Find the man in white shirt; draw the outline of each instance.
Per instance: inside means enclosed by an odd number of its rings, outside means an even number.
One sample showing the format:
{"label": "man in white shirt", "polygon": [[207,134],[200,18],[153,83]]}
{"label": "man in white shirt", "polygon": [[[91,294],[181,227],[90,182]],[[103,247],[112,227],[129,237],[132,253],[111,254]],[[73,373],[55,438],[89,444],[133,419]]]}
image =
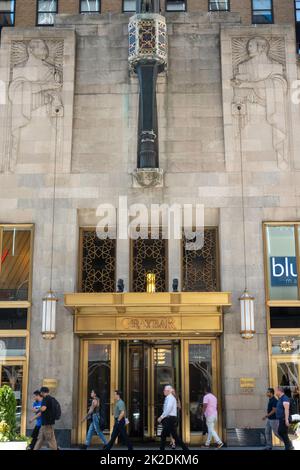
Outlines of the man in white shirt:
{"label": "man in white shirt", "polygon": [[166,385],[164,389],[165,398],[162,415],[158,419],[158,423],[162,423],[163,428],[161,436],[161,441],[160,450],[163,451],[165,450],[166,438],[171,435],[175,439],[175,444],[181,447],[184,451],[188,451],[188,448],[177,434],[177,402],[175,397],[172,393],[173,389],[170,385]]}

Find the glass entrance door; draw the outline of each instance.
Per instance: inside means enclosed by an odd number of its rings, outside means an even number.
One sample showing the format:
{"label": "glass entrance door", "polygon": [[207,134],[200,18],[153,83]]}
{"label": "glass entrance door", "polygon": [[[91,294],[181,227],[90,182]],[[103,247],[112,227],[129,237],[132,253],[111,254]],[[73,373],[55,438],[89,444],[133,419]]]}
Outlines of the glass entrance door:
{"label": "glass entrance door", "polygon": [[120,363],[122,366],[120,369],[120,385],[121,389],[125,390],[125,400],[127,404],[129,422],[129,433],[132,438],[136,438],[140,440],[154,439],[160,435],[161,427],[157,425],[157,419],[162,412],[164,399],[163,390],[165,385],[170,384],[174,386],[180,396],[180,341],[169,341],[165,340],[153,341],[134,340],[120,342]]}
{"label": "glass entrance door", "polygon": [[[81,357],[79,383],[78,443],[83,443],[85,439],[87,430],[87,423],[80,420],[86,415],[90,401],[90,391],[95,388],[101,399],[101,410],[106,426],[105,432],[108,436],[113,426],[114,390],[118,388],[122,391],[127,408],[127,414],[130,422],[127,428],[131,438],[138,441],[159,439],[161,432],[161,426],[156,422],[162,412],[164,400],[163,390],[165,385],[169,384],[173,386],[180,401],[181,406],[179,410],[179,429],[185,442],[199,445],[203,440],[204,423],[202,409],[204,390],[208,385],[218,399],[219,412],[218,433],[222,436],[222,410],[220,398],[219,357],[218,339],[204,339],[200,340],[184,339],[165,339],[149,340],[143,339],[105,340],[81,339]],[[98,437],[95,442],[99,443]]]}
{"label": "glass entrance door", "polygon": [[117,372],[118,368],[116,351],[117,345],[117,340],[106,341],[94,340],[82,340],[81,345],[81,369],[79,401],[79,411],[78,442],[84,443],[87,431],[88,423],[82,420],[86,415],[91,403],[90,392],[94,389],[100,398],[100,412],[103,418],[105,425],[104,433],[108,435],[112,432],[113,423],[114,392],[117,387]]}
{"label": "glass entrance door", "polygon": [[151,407],[153,419],[152,433],[154,437],[158,437],[161,433],[162,427],[157,422],[158,417],[161,415],[163,409],[164,399],[163,390],[166,385],[172,385],[180,401],[181,393],[180,368],[180,342],[176,341],[172,341],[170,344],[161,342],[154,344],[152,348],[153,388],[152,392],[153,396]]}
{"label": "glass entrance door", "polygon": [[216,339],[206,340],[183,340],[183,360],[185,375],[183,394],[184,398],[182,419],[183,425],[183,437],[186,442],[193,444],[199,444],[203,442],[205,427],[205,421],[203,415],[203,400],[205,389],[209,388],[218,400],[218,419],[217,432],[222,437],[222,410],[220,398],[220,389],[218,340]]}
{"label": "glass entrance door", "polygon": [[148,414],[149,398],[149,389],[148,391],[149,379],[148,375],[149,371],[149,359],[150,349],[147,342],[139,342],[128,343],[129,362],[128,381],[128,415],[130,423],[130,435],[134,438],[142,438],[145,436],[149,436],[149,418]]}

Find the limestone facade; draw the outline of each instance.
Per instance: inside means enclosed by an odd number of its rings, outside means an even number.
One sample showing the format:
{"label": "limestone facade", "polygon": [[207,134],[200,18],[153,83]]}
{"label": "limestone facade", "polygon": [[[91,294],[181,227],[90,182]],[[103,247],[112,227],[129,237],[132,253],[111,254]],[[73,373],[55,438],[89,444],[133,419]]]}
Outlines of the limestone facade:
{"label": "limestone facade", "polygon": [[[216,17],[192,11],[184,15],[168,15],[169,55],[168,71],[158,79],[158,97],[160,166],[164,171],[164,185],[154,188],[132,187],[132,174],[136,167],[136,151],[138,92],[137,78],[128,72],[128,15],[115,13],[97,16],[58,16],[54,28],[9,28],[2,32],[0,55],[0,76],[5,92],[0,102],[0,223],[35,223],[33,286],[33,302],[30,341],[29,391],[33,391],[44,377],[58,377],[57,395],[64,411],[58,426],[70,435],[76,423],[78,378],[78,339],[74,337],[72,316],[63,308],[63,292],[76,292],[79,226],[96,224],[95,210],[100,203],[117,204],[118,196],[128,196],[128,203],[200,203],[205,205],[206,225],[219,226],[221,290],[233,292],[233,306],[225,313],[222,346],[223,405],[226,428],[261,428],[265,405],[265,389],[269,384],[263,258],[262,221],[300,220],[299,106],[294,94],[298,73],[294,31],[287,25],[252,26],[241,24],[239,14],[232,13]],[[57,325],[58,335],[54,341],[44,341],[41,336],[41,299],[49,287],[51,251],[50,247],[54,157],[57,162],[57,183],[56,221],[54,237],[54,289],[60,297]],[[248,288],[256,296],[255,309],[256,335],[252,341],[241,340],[238,299],[244,288],[243,234],[241,196],[241,162],[245,188]],[[117,248],[117,277],[129,283],[129,243],[120,241]],[[179,276],[181,270],[179,246],[173,241],[169,246],[169,280]],[[239,377],[255,377],[255,392],[246,400],[240,392]],[[255,102],[253,81],[261,80],[259,102]],[[50,56],[52,67],[45,65]],[[37,92],[36,82],[43,83]]]}

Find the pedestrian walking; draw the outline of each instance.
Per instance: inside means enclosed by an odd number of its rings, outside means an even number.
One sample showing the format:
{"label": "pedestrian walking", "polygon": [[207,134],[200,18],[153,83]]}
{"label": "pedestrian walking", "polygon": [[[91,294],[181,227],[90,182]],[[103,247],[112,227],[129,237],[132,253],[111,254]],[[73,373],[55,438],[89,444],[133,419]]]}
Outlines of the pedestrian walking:
{"label": "pedestrian walking", "polygon": [[165,397],[162,415],[158,419],[158,423],[162,423],[163,429],[161,435],[161,441],[160,450],[165,451],[166,439],[168,436],[172,436],[175,441],[175,445],[181,447],[185,451],[189,451],[189,449],[178,435],[176,427],[177,425],[177,402],[175,397],[172,392],[173,390],[172,386],[168,385],[164,387],[164,395]]}
{"label": "pedestrian walking", "polygon": [[221,439],[215,430],[215,426],[217,422],[218,415],[217,406],[217,397],[211,393],[210,387],[206,387],[204,391],[203,405],[203,409],[204,415],[206,419],[206,423],[208,431],[207,438],[205,445],[205,447],[210,447],[211,439],[212,441],[212,437],[216,443],[218,448],[220,448],[224,445]]}
{"label": "pedestrian walking", "polygon": [[[36,415],[41,417],[42,424],[39,433],[37,441],[34,448],[35,451],[40,449],[43,445],[45,441],[52,450],[59,450],[57,444],[55,436],[54,429],[55,420],[60,418],[60,408],[58,402],[51,396],[48,387],[41,387],[40,392],[43,399],[41,405],[40,412]],[[57,411],[59,406],[59,412]]]}
{"label": "pedestrian walking", "polygon": [[85,450],[90,446],[93,434],[97,434],[105,446],[107,441],[102,431],[104,427],[101,419],[100,410],[100,399],[98,395],[95,390],[92,390],[91,393],[92,402],[88,412],[86,416],[82,419],[82,423],[83,422],[88,419],[92,419],[87,433],[86,440],[85,444],[80,449]]}
{"label": "pedestrian walking", "polygon": [[268,388],[267,391],[268,402],[267,407],[267,414],[261,419],[266,420],[265,430],[265,434],[266,444],[265,450],[272,450],[273,446],[272,441],[272,432],[280,439],[278,432],[278,427],[279,423],[276,417],[277,400],[275,396],[275,392],[273,388]]}
{"label": "pedestrian walking", "polygon": [[[180,425],[181,404],[181,402],[179,397],[176,393],[175,389],[173,387],[172,391],[172,395],[173,394],[176,400],[177,406],[177,420],[176,427],[177,429],[179,424]],[[171,436],[170,445],[171,448],[175,450],[176,449],[176,445],[175,440],[173,436]],[[179,432],[180,434],[180,431]]]}
{"label": "pedestrian walking", "polygon": [[290,403],[289,398],[285,395],[283,387],[280,386],[276,388],[275,393],[278,399],[276,410],[276,417],[278,420],[278,433],[285,446],[285,450],[294,450],[292,443],[289,438],[288,434],[290,409]]}
{"label": "pedestrian walking", "polygon": [[42,401],[43,399],[39,390],[35,390],[37,391],[34,391],[33,396],[34,400],[32,406],[32,411],[34,415],[32,419],[30,419],[30,423],[34,422],[35,420],[35,425],[33,430],[31,434],[31,442],[29,446],[28,445],[28,450],[33,450],[37,441],[39,432],[42,425],[42,420],[40,415],[39,414],[41,406]]}
{"label": "pedestrian walking", "polygon": [[115,398],[116,402],[115,404],[114,415],[115,421],[111,437],[109,442],[105,445],[103,449],[108,451],[112,448],[114,444],[116,439],[120,436],[123,442],[128,448],[129,451],[133,450],[132,445],[127,435],[126,428],[126,424],[127,420],[126,415],[126,407],[124,402],[121,397],[122,397],[121,391],[117,390],[115,392]]}

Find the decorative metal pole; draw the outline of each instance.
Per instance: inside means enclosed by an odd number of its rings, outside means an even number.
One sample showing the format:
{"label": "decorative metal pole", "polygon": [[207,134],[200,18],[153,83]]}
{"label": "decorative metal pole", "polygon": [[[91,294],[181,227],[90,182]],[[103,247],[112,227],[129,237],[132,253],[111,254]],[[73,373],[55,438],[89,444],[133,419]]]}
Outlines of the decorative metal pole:
{"label": "decorative metal pole", "polygon": [[129,61],[130,69],[138,76],[140,92],[139,101],[138,138],[137,149],[137,169],[135,175],[137,183],[142,186],[156,186],[161,183],[162,176],[162,172],[159,168],[158,120],[157,115],[157,101],[156,96],[157,78],[158,74],[164,71],[167,65],[167,30],[165,18],[160,15],[160,4],[159,0],[137,0],[136,14],[130,18],[129,27]]}

